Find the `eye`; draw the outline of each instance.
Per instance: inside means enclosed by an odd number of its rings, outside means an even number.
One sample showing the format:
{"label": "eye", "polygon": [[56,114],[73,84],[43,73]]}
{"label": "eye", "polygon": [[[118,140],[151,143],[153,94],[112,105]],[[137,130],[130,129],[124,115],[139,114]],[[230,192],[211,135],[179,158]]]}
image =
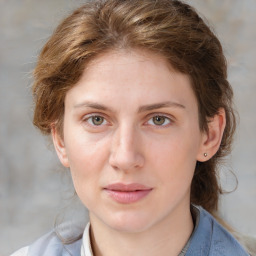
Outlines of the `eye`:
{"label": "eye", "polygon": [[98,126],[103,125],[107,123],[104,117],[97,115],[93,115],[95,116],[91,116],[85,119],[85,121],[87,121],[90,125],[94,126]]}
{"label": "eye", "polygon": [[169,118],[165,116],[159,115],[155,115],[157,116],[153,116],[148,122],[149,125],[164,126],[165,126],[171,123],[171,122],[170,118]]}

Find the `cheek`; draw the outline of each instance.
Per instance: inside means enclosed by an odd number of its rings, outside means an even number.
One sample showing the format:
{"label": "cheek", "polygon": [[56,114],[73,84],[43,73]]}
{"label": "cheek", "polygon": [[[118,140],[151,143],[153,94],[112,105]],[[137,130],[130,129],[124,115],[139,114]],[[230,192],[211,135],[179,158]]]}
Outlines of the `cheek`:
{"label": "cheek", "polygon": [[75,190],[78,196],[85,206],[90,209],[95,201],[97,201],[97,189],[100,189],[100,181],[106,164],[107,158],[107,153],[106,146],[104,147],[102,142],[96,143],[83,142],[77,143],[73,140],[72,147],[68,153],[70,164],[70,169],[73,182]]}
{"label": "cheek", "polygon": [[165,141],[156,142],[148,147],[148,159],[151,159],[151,165],[153,165],[157,175],[161,176],[163,183],[166,180],[170,181],[173,183],[177,183],[185,181],[190,182],[193,176],[194,171],[196,163],[197,141],[196,139],[194,140],[189,136],[185,134],[177,134],[177,133],[170,137],[165,139]]}
{"label": "cheek", "polygon": [[165,202],[164,203],[168,205],[174,205],[179,202],[183,198],[185,197],[189,198],[190,189],[192,180],[194,173],[196,163],[195,159],[191,157],[191,151],[181,145],[179,146],[166,146],[164,152],[155,157],[156,161],[151,163],[155,165],[154,168],[155,169],[154,174],[158,182],[157,186],[160,194],[160,198],[163,198]]}
{"label": "cheek", "polygon": [[[73,180],[75,186],[84,186],[84,184],[91,184],[96,182],[99,177],[99,175],[102,171],[107,162],[108,158],[108,149],[106,145],[106,141],[104,140],[92,141],[86,137],[83,139],[79,139],[73,138],[67,145],[67,155],[69,160],[70,168]],[[83,138],[82,136],[77,137]]]}
{"label": "cheek", "polygon": [[107,153],[107,149],[106,144],[108,143],[106,138],[99,138],[96,136],[91,135],[85,132],[81,129],[78,129],[78,132],[76,129],[75,133],[69,133],[65,144],[66,145],[67,155],[71,166],[81,167],[86,168],[94,165],[101,161]]}

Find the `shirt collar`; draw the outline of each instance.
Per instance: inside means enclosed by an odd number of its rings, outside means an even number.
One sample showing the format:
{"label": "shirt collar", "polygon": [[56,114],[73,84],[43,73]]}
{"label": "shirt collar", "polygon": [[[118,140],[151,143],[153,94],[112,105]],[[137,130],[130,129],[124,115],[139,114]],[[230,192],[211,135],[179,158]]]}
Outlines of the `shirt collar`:
{"label": "shirt collar", "polygon": [[193,232],[190,239],[190,244],[186,255],[196,255],[201,256],[208,255],[211,245],[213,229],[213,223],[211,215],[205,211],[202,207],[193,205],[194,213],[196,213],[197,217],[194,231]]}
{"label": "shirt collar", "polygon": [[84,230],[82,243],[81,252],[81,256],[93,256],[91,245],[90,238],[90,224],[89,222],[86,226],[85,230]]}
{"label": "shirt collar", "polygon": [[[85,230],[84,230],[82,243],[81,250],[81,256],[93,256],[90,237],[90,224],[89,222],[86,226]],[[194,230],[189,240],[179,255],[180,256],[185,255],[189,247],[191,239],[192,238],[195,231],[196,230],[197,230],[200,218],[200,209],[193,205],[191,205],[191,212],[193,217],[194,225]]]}

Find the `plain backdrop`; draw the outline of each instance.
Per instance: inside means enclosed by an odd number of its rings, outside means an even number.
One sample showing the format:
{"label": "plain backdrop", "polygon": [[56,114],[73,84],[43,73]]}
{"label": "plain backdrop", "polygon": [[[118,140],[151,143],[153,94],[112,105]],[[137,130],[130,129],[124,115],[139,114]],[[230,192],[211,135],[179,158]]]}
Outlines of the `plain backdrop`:
{"label": "plain backdrop", "polygon": [[[56,216],[73,202],[73,190],[69,178],[68,171],[62,169],[50,144],[48,139],[43,137],[32,125],[32,99],[30,89],[32,81],[31,73],[35,64],[38,53],[56,25],[63,17],[84,1],[68,0],[0,0],[0,256],[8,255],[13,251],[30,243],[53,227]],[[238,230],[246,234],[256,236],[256,107],[256,47],[256,0],[193,0],[188,2],[195,6],[203,16],[207,17],[221,40],[226,54],[229,66],[229,79],[235,91],[235,103],[240,116],[240,122],[232,155],[227,161],[226,167],[222,169],[221,176],[223,185],[228,191],[235,187],[235,178],[229,173],[230,168],[235,173],[239,181],[238,190],[222,197],[221,206],[222,216]]]}

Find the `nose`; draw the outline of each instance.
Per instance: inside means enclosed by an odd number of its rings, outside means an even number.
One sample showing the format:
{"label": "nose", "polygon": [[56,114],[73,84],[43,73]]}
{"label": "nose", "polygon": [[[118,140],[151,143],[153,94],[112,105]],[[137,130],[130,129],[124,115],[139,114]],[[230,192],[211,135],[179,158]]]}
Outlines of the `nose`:
{"label": "nose", "polygon": [[141,150],[143,146],[140,137],[139,132],[135,128],[131,127],[120,127],[115,133],[112,138],[112,145],[110,157],[109,162],[112,167],[117,170],[121,170],[126,172],[134,170],[138,170],[140,168],[144,165],[144,156]]}

